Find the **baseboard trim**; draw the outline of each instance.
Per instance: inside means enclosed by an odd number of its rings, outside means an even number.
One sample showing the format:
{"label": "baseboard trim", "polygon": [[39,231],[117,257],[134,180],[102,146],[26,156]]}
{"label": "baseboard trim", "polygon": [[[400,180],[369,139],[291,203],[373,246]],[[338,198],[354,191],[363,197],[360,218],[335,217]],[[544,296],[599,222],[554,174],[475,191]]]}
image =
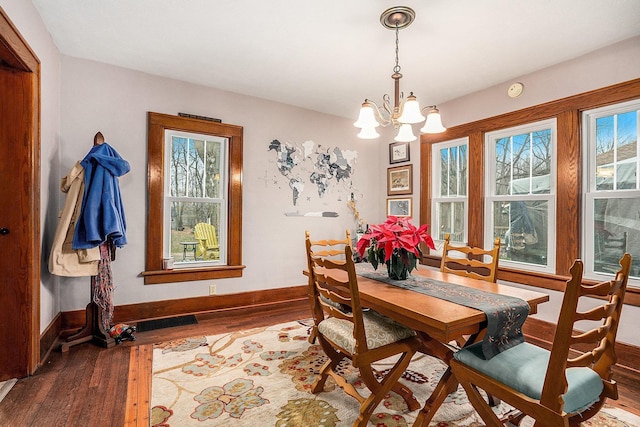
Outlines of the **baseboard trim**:
{"label": "baseboard trim", "polygon": [[44,362],[50,353],[55,347],[59,336],[63,329],[62,326],[62,313],[58,313],[46,329],[40,336],[40,367]]}
{"label": "baseboard trim", "polygon": [[[127,323],[189,314],[218,313],[241,310],[250,315],[257,315],[262,310],[270,306],[307,301],[307,286],[299,286],[241,293],[169,300],[119,306],[115,307],[114,317],[115,323]],[[41,364],[49,353],[53,349],[58,337],[67,330],[81,328],[85,321],[85,310],[75,310],[58,314],[41,337]],[[637,384],[640,380],[640,371],[636,366],[640,356],[640,347],[618,342],[616,345],[617,363],[614,368],[616,380],[621,383]],[[555,324],[530,317],[525,324],[523,330],[527,340],[550,350],[555,331]]]}
{"label": "baseboard trim", "polygon": [[[133,323],[146,320],[158,319],[189,314],[196,314],[229,310],[246,309],[291,301],[304,300],[308,299],[306,286],[297,286],[293,287],[273,289],[240,293],[158,301],[116,306],[114,310],[114,323]],[[61,312],[63,330],[76,329],[85,325],[85,310]]]}

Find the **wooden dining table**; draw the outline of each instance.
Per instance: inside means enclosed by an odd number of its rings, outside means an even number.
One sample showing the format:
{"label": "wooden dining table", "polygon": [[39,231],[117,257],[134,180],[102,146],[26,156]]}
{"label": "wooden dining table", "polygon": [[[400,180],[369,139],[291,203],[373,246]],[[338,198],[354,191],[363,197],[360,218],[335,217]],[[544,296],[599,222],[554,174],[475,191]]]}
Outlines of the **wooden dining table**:
{"label": "wooden dining table", "polygon": [[[361,304],[372,309],[415,330],[422,339],[423,345],[422,352],[441,359],[448,365],[456,349],[448,343],[465,338],[465,345],[470,345],[480,340],[487,325],[487,318],[483,311],[421,293],[413,291],[359,275],[358,280]],[[527,302],[530,307],[530,314],[536,314],[538,305],[549,300],[548,294],[446,273],[421,266],[410,274],[423,276],[432,280],[461,285],[501,295],[519,298]],[[458,383],[448,367],[419,413],[413,425],[426,427],[448,395],[457,389]]]}

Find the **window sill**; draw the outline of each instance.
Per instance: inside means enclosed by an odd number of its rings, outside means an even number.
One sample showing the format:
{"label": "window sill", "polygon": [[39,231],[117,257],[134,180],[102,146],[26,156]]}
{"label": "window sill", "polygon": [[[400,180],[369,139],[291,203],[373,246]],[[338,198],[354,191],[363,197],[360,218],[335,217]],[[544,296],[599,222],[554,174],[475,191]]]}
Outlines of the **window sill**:
{"label": "window sill", "polygon": [[192,281],[228,278],[242,277],[243,269],[247,266],[241,265],[236,266],[226,266],[213,268],[191,269],[158,270],[152,271],[145,271],[140,274],[144,277],[144,285]]}

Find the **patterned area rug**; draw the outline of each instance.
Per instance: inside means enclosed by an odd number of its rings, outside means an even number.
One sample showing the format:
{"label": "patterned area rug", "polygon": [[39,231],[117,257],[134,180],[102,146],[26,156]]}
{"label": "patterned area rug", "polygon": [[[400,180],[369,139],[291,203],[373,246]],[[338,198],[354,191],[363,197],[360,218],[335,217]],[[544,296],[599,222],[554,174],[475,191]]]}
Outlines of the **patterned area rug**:
{"label": "patterned area rug", "polygon": [[[329,379],[322,393],[315,395],[309,392],[316,376],[326,357],[318,345],[310,345],[307,340],[310,329],[308,322],[292,322],[262,328],[207,337],[203,336],[165,342],[154,346],[151,412],[151,425],[160,427],[207,426],[345,427],[351,426],[358,413],[359,406],[356,400],[347,395]],[[418,400],[423,404],[445,369],[445,365],[437,359],[421,354],[415,356],[402,380],[413,390]],[[457,392],[449,395],[430,425],[438,427],[478,427],[484,425],[468,401],[461,386]],[[403,400],[391,392],[378,406],[368,425],[395,427],[411,426],[418,411],[409,412]],[[640,418],[615,408],[607,408],[583,426],[640,427]],[[359,380],[357,371],[346,362],[341,368],[359,390],[367,390]],[[503,403],[493,409],[501,415],[512,409]],[[389,364],[379,363],[376,367],[383,372]],[[531,420],[525,420],[524,425],[532,426]]]}

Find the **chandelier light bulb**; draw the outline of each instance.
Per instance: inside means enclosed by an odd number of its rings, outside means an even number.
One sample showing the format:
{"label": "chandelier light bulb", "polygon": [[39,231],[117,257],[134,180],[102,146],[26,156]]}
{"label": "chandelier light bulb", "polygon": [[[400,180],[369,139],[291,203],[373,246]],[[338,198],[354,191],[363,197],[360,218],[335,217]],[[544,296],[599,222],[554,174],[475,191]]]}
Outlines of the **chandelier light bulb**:
{"label": "chandelier light bulb", "polygon": [[420,123],[424,121],[425,119],[420,110],[419,104],[416,97],[411,93],[404,103],[402,109],[402,113],[398,119],[398,122],[411,124]]}
{"label": "chandelier light bulb", "polygon": [[419,132],[426,133],[441,133],[447,130],[442,124],[441,117],[438,109],[434,106],[430,111],[427,117],[424,127]]}
{"label": "chandelier light bulb", "polygon": [[380,125],[379,124],[375,117],[375,114],[373,108],[369,103],[365,101],[362,105],[359,114],[358,118],[356,122],[354,122],[354,126],[362,129],[367,128],[374,128]]}
{"label": "chandelier light bulb", "polygon": [[394,140],[398,142],[411,142],[416,140],[418,138],[413,134],[413,130],[410,124],[402,124],[399,129],[398,133]]}
{"label": "chandelier light bulb", "polygon": [[379,133],[375,130],[375,127],[363,127],[359,133],[358,133],[357,137],[363,139],[374,139],[380,137]]}

